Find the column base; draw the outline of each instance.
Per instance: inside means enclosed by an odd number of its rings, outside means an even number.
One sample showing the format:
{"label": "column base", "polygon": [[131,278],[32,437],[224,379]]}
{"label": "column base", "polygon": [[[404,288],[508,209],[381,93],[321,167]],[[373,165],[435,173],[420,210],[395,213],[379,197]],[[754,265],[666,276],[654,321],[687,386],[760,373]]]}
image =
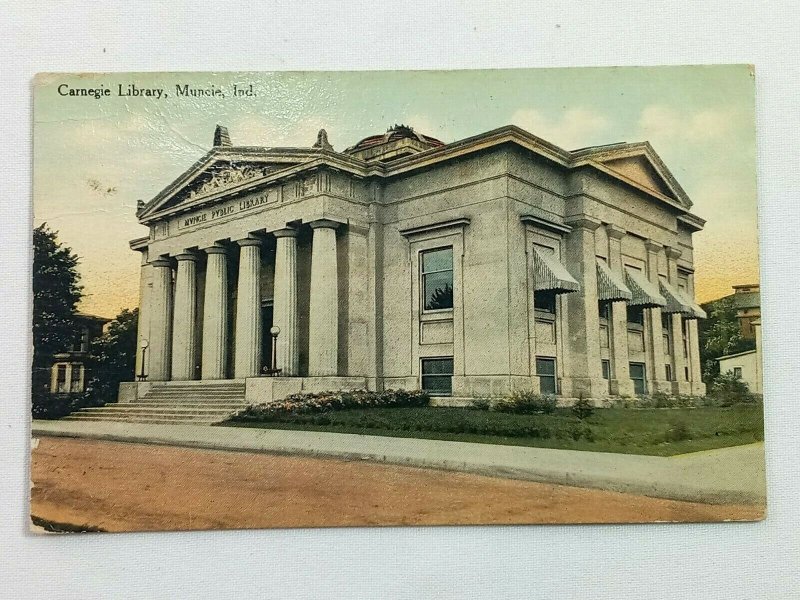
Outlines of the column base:
{"label": "column base", "polygon": [[152,382],[121,382],[119,388],[117,402],[121,404],[126,403],[131,403],[135,402],[149,391],[152,385]]}
{"label": "column base", "polygon": [[628,378],[629,379],[611,379],[609,382],[609,392],[611,396],[630,397],[636,396],[635,395],[634,381]]}

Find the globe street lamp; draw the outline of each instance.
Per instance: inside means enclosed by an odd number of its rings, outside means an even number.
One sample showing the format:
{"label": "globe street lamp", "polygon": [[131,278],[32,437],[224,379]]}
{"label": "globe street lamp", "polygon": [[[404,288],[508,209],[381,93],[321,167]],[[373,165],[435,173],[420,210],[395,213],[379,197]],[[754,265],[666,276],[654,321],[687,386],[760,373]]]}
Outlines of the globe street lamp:
{"label": "globe street lamp", "polygon": [[273,376],[276,376],[278,374],[277,363],[277,338],[281,331],[280,327],[274,326],[270,328],[270,333],[272,337],[272,360],[271,371]]}
{"label": "globe street lamp", "polygon": [[142,339],[140,346],[142,350],[141,369],[138,379],[140,381],[145,381],[147,377],[145,373],[146,355],[146,351],[149,344],[148,339]]}

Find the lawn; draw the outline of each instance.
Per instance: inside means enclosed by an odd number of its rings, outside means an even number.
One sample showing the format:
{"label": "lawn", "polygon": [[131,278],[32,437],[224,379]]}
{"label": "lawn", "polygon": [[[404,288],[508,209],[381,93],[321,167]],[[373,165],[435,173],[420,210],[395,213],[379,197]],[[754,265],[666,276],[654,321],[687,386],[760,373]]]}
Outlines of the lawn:
{"label": "lawn", "polygon": [[620,453],[666,456],[716,448],[747,444],[763,440],[763,405],[754,403],[722,407],[671,409],[599,409],[584,420],[577,419],[570,409],[557,409],[551,414],[521,415],[465,408],[419,407],[351,409],[304,415],[273,415],[266,421],[244,421],[228,420],[220,425],[295,430],[320,431],[399,437],[405,437]]}

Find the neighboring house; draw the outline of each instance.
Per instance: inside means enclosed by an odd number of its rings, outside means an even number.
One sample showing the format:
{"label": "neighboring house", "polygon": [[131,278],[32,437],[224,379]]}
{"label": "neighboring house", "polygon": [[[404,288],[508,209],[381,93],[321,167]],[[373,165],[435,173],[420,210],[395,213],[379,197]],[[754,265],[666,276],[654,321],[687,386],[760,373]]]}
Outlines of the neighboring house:
{"label": "neighboring house", "polygon": [[760,284],[750,284],[748,285],[739,285],[733,286],[734,293],[714,301],[716,302],[727,299],[731,299],[737,312],[737,317],[740,323],[742,337],[751,340],[755,339],[754,323],[760,321]]}
{"label": "neighboring house", "polygon": [[[620,143],[567,151],[511,125],[448,144],[400,125],[335,152],[323,129],[312,148],[234,147],[226,129],[218,125],[211,150],[136,212],[150,234],[130,243],[141,255],[139,342],[136,373],[143,373],[147,381],[123,384],[120,394],[128,400],[156,388],[186,389],[188,380],[229,381],[261,401],[294,391],[354,388],[423,388],[436,395],[466,397],[507,394],[520,388],[572,398],[653,393],[703,394],[696,321],[706,315],[694,300],[693,236],[706,222],[691,213],[692,202],[648,142]],[[281,377],[256,379],[273,363],[271,334],[277,334],[275,361]]]}
{"label": "neighboring house", "polygon": [[78,312],[74,316],[76,327],[76,335],[71,348],[64,352],[58,353],[53,356],[53,364],[51,368],[51,377],[50,392],[56,394],[79,393],[84,392],[87,379],[86,361],[92,340],[102,335],[104,326],[111,320],[102,317]]}
{"label": "neighboring house", "polygon": [[756,349],[720,357],[716,359],[719,363],[720,373],[730,372],[747,384],[751,392],[758,394],[763,393],[761,325],[759,320],[750,321],[756,343]]}

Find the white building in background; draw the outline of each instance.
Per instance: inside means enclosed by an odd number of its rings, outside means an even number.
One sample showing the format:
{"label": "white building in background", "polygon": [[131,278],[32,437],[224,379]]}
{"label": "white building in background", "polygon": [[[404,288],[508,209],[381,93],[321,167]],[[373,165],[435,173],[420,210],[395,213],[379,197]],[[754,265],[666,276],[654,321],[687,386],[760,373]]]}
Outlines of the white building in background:
{"label": "white building in background", "polygon": [[759,319],[748,323],[755,337],[756,349],[716,358],[719,363],[720,373],[730,372],[747,384],[751,392],[763,395],[762,350],[761,324]]}
{"label": "white building in background", "polygon": [[[144,381],[122,385],[121,398],[129,400],[193,381],[236,384],[248,398],[263,401],[297,391],[345,388],[424,388],[435,394],[462,397],[506,394],[519,388],[572,398],[659,392],[703,394],[696,319],[706,316],[694,300],[693,234],[704,226],[683,189],[648,143],[622,143],[567,151],[511,125],[448,144],[400,125],[337,152],[323,130],[311,148],[240,147],[232,144],[225,128],[217,127],[212,150],[136,212],[150,234],[130,244],[142,256],[138,370]],[[277,325],[277,377],[262,377],[273,361],[270,329]]]}

